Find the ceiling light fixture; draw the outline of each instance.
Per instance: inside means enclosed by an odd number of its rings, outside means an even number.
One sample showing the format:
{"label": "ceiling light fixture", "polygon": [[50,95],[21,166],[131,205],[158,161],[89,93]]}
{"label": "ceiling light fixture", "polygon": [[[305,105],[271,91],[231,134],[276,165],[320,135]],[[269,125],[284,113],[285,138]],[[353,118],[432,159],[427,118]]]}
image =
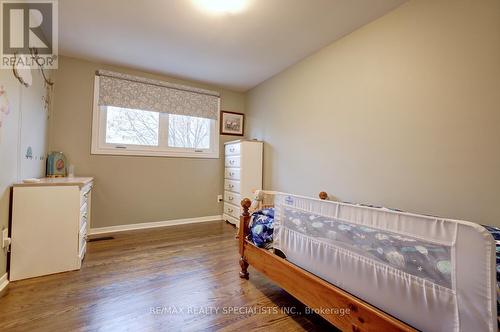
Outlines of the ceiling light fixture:
{"label": "ceiling light fixture", "polygon": [[217,14],[234,14],[242,11],[247,8],[249,0],[191,0],[196,6],[205,11]]}

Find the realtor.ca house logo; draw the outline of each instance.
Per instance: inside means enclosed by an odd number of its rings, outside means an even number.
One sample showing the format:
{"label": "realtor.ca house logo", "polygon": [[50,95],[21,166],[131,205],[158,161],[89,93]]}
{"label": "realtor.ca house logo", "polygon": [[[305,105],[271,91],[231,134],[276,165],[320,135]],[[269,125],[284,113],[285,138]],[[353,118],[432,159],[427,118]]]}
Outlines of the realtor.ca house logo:
{"label": "realtor.ca house logo", "polygon": [[47,69],[57,69],[58,39],[57,0],[0,0],[0,14],[1,22],[0,26],[1,50],[0,67],[3,69],[11,69],[15,67],[35,68],[40,66]]}

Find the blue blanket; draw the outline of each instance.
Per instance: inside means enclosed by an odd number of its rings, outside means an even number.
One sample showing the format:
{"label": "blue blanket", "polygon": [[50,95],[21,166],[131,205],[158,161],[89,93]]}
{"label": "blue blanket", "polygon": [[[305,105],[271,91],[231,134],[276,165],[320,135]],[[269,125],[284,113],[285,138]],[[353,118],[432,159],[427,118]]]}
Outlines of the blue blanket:
{"label": "blue blanket", "polygon": [[274,212],[274,208],[270,208],[257,211],[252,214],[252,220],[250,228],[249,240],[259,247],[264,248],[269,248],[272,246],[273,238],[273,230]]}

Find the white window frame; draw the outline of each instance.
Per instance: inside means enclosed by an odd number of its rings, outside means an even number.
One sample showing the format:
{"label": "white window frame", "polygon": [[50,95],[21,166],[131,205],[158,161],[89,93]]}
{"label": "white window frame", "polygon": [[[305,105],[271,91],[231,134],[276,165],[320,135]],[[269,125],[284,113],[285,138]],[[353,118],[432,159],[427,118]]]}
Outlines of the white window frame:
{"label": "white window frame", "polygon": [[[211,121],[210,136],[210,149],[179,148],[162,145],[168,141],[168,137],[164,137],[161,135],[167,131],[159,132],[159,146],[149,146],[126,144],[114,144],[106,143],[106,112],[102,111],[98,104],[99,94],[99,77],[96,74],[94,84],[93,117],[92,123],[91,154],[98,155],[117,155],[140,156],[153,156],[174,157],[197,158],[207,158],[214,159],[219,158],[219,136],[220,112],[218,112],[218,119]],[[168,116],[160,113],[160,128],[168,128]]]}

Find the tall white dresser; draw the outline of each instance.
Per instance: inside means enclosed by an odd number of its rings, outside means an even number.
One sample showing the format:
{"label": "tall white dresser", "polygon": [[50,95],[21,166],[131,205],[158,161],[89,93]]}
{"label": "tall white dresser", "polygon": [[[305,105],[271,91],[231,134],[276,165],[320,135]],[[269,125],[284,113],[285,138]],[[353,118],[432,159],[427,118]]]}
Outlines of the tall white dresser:
{"label": "tall white dresser", "polygon": [[241,214],[241,207],[240,203],[243,198],[252,198],[254,191],[262,189],[262,169],[263,147],[263,142],[252,140],[239,140],[225,143],[225,162],[224,185],[224,204],[223,219],[239,227],[239,218]]}
{"label": "tall white dresser", "polygon": [[93,178],[45,178],[36,183],[23,183],[15,184],[13,190],[12,215],[10,280],[12,281],[61,272],[80,269],[86,250],[86,241],[90,223],[91,193],[93,182]]}

